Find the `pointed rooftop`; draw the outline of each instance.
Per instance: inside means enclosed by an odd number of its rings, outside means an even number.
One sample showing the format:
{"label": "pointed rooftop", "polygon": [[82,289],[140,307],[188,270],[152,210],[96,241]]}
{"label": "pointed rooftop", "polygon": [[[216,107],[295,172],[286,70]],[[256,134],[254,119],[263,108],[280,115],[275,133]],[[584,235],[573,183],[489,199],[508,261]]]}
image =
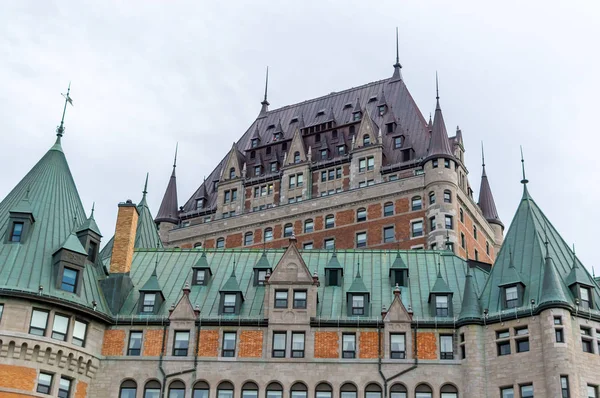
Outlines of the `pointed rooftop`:
{"label": "pointed rooftop", "polygon": [[587,272],[583,268],[579,263],[575,254],[575,250],[573,247],[572,256],[573,258],[572,263],[572,267],[570,272],[565,281],[567,286],[571,286],[577,283],[578,284],[586,286],[594,286],[594,283]]}
{"label": "pointed rooftop", "polygon": [[401,71],[402,66],[399,61],[399,52],[398,33],[398,29],[396,26],[396,61],[394,65],[393,64],[394,70],[391,80],[392,82],[395,81],[402,80],[402,76]]}
{"label": "pointed rooftop", "polygon": [[102,235],[96,222],[94,218],[94,207],[96,206],[92,206],[92,210],[89,217],[86,220],[75,232],[79,232],[87,230],[89,230],[95,233],[101,237],[102,237]]}
{"label": "pointed rooftop", "polygon": [[453,291],[451,290],[446,282],[442,276],[441,271],[438,271],[437,275],[436,280],[430,292],[430,297],[431,295],[432,294],[453,294]]}
{"label": "pointed rooftop", "polygon": [[432,130],[428,152],[428,156],[424,161],[437,157],[454,158],[450,144],[439,100],[439,94],[437,72],[436,75],[436,108],[433,121]]}
{"label": "pointed rooftop", "polygon": [[485,159],[484,155],[483,142],[482,144],[482,172],[478,203],[483,215],[488,222],[491,223],[497,224],[503,227],[504,226],[499,217],[491,190],[486,172],[485,165]]}
{"label": "pointed rooftop", "polygon": [[177,146],[176,149],[172,173],[155,220],[156,223],[165,222],[173,224],[177,224],[179,219],[178,216],[178,204],[177,195],[176,174]]}
{"label": "pointed rooftop", "polygon": [[266,253],[267,252],[263,251],[262,255],[254,266],[255,269],[268,269],[270,270],[272,268],[267,258]]}
{"label": "pointed rooftop", "polygon": [[160,284],[158,280],[156,267],[150,277],[145,283],[139,290],[141,292],[161,292],[162,295],[162,290]]}
{"label": "pointed rooftop", "polygon": [[350,287],[347,291],[346,293],[349,294],[359,293],[370,294],[370,292],[366,287],[360,273],[360,265],[359,263],[356,275]]}
{"label": "pointed rooftop", "polygon": [[265,87],[264,98],[262,102],[261,103],[261,109],[258,118],[262,118],[265,117],[269,109],[268,108],[270,104],[267,99],[268,91],[268,65],[266,69]]}
{"label": "pointed rooftop", "polygon": [[75,234],[76,233],[71,233],[57,251],[62,249],[87,256],[88,253],[85,250],[80,241]]}
{"label": "pointed rooftop", "polygon": [[568,304],[566,292],[554,266],[553,262],[548,250],[548,243],[547,239],[545,243],[546,247],[546,252],[545,261],[543,269],[543,278],[540,299],[537,306],[547,306],[561,304]]}
{"label": "pointed rooftop", "polygon": [[473,276],[472,276],[469,265],[467,263],[467,271],[465,279],[465,283],[463,296],[462,307],[458,319],[462,321],[465,321],[470,319],[475,320],[481,319],[482,312]]}
{"label": "pointed rooftop", "polygon": [[343,269],[337,257],[335,250],[334,250],[331,257],[327,263],[325,267],[327,269]]}
{"label": "pointed rooftop", "polygon": [[234,265],[230,276],[222,287],[221,286],[220,292],[241,293],[242,293],[242,290],[241,290],[236,278],[235,271],[235,263]]}

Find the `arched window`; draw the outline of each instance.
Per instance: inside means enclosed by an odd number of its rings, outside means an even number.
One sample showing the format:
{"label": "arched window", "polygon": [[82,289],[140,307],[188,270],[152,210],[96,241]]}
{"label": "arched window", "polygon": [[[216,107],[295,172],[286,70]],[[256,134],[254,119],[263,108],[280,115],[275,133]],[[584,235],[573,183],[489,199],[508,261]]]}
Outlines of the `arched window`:
{"label": "arched window", "polygon": [[456,387],[450,384],[445,384],[447,385],[443,385],[440,391],[441,393],[441,398],[458,398],[458,391]]}
{"label": "arched window", "polygon": [[230,179],[234,179],[235,177],[235,169],[233,166],[231,169],[230,167],[229,173],[229,177]]}
{"label": "arched window", "polygon": [[370,145],[371,141],[370,143],[370,136],[367,134],[366,133],[363,137],[363,145],[365,146]]}
{"label": "arched window", "polygon": [[359,208],[357,211],[356,216],[356,220],[357,222],[361,222],[366,221],[367,217],[367,215],[366,208]]}
{"label": "arched window", "polygon": [[325,219],[325,228],[327,229],[336,227],[335,226],[335,216],[332,214],[328,215],[327,215]]}
{"label": "arched window", "polygon": [[294,163],[300,163],[300,152],[296,151],[294,154]]}
{"label": "arched window", "polygon": [[273,239],[273,230],[271,227],[264,229],[264,241],[267,242],[272,241]]}
{"label": "arched window", "polygon": [[371,383],[366,386],[365,391],[365,398],[381,398],[382,394],[382,390],[380,386],[375,383]]}
{"label": "arched window", "polygon": [[152,381],[148,381],[145,385],[144,392],[144,398],[159,398],[160,396],[161,390],[161,386],[159,382],[155,380],[150,380]]}
{"label": "arched window", "polygon": [[266,394],[266,398],[282,398],[283,390],[282,385],[277,382],[271,382],[271,383],[267,385]]}
{"label": "arched window", "polygon": [[185,398],[185,384],[181,381],[176,380],[178,381],[174,381],[169,385],[169,389],[168,398]]}
{"label": "arched window", "polygon": [[289,237],[293,235],[293,225],[290,223],[284,225],[284,237]]}
{"label": "arched window", "polygon": [[421,210],[422,208],[422,200],[420,196],[416,196],[411,199],[411,209],[412,211]]}
{"label": "arched window", "polygon": [[332,386],[326,383],[321,383],[316,386],[315,391],[315,398],[332,398]]}
{"label": "arched window", "polygon": [[444,190],[444,203],[452,203],[452,198],[451,191],[449,190]]}
{"label": "arched window", "polygon": [[429,204],[431,205],[435,204],[436,201],[435,194],[433,191],[429,193]]}
{"label": "arched window", "polygon": [[209,396],[209,391],[210,389],[208,383],[207,383],[203,381],[200,381],[196,382],[193,388],[193,394],[192,398],[208,398]]}
{"label": "arched window", "polygon": [[390,398],[407,398],[407,391],[406,387],[402,384],[401,383],[397,383],[393,385],[392,386],[390,390]]}
{"label": "arched window", "polygon": [[229,382],[224,381],[226,382],[222,382],[218,385],[217,392],[217,398],[233,398],[234,390],[234,386]]}
{"label": "arched window", "polygon": [[290,394],[291,398],[307,398],[307,390],[308,390],[306,385],[300,382],[296,382],[298,383],[293,384],[291,388],[291,392]]}
{"label": "arched window", "polygon": [[244,246],[248,246],[253,244],[253,233],[251,232],[246,232],[244,236]]}
{"label": "arched window", "polygon": [[340,391],[340,398],[357,398],[357,389],[355,385],[350,383],[346,383],[341,386]]}
{"label": "arched window", "polygon": [[241,398],[258,398],[258,385],[252,382],[246,382],[242,387],[242,394]]}
{"label": "arched window", "polygon": [[225,246],[225,239],[221,237],[222,238],[218,238],[216,242],[216,248],[224,248]]}
{"label": "arched window", "polygon": [[309,220],[305,220],[304,225],[304,233],[310,233],[314,231],[314,223],[312,219],[307,219]]}
{"label": "arched window", "polygon": [[135,381],[131,380],[125,380],[125,381],[121,383],[120,390],[119,398],[134,398],[136,397],[137,389],[137,385]]}
{"label": "arched window", "polygon": [[432,388],[425,384],[421,384],[416,387],[415,392],[415,398],[432,398]]}
{"label": "arched window", "polygon": [[201,242],[197,242],[194,244],[194,248],[200,248],[202,247],[202,243]]}

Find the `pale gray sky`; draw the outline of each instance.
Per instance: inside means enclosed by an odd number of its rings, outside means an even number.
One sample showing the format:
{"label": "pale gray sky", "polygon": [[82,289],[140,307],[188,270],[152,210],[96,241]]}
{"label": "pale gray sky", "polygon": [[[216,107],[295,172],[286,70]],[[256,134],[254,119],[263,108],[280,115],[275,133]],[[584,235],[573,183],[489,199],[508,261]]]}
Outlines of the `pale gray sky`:
{"label": "pale gray sky", "polygon": [[593,1],[511,1],[497,2],[467,1],[227,1],[29,1],[3,2],[0,20],[0,107],[4,118],[0,136],[0,198],[4,197],[51,146],[63,106],[61,94],[71,80],[75,107],[68,109],[63,146],[86,209],[96,202],[96,218],[106,240],[113,234],[117,203],[126,199],[140,200],[146,171],[150,173],[149,204],[156,214],[170,174],[175,143],[179,141],[178,178],[179,198],[182,205],[257,116],[263,91],[265,65],[270,67],[269,99],[272,109],[391,76],[395,57],[394,30],[398,25],[404,80],[425,116],[435,108],[434,73],[439,70],[441,104],[450,133],[460,124],[464,136],[470,182],[478,195],[480,172],[480,140],[485,141],[487,170],[501,218],[508,227],[521,197],[519,145],[524,146],[530,193],[565,239],[576,244],[578,255],[588,268],[595,267],[599,187],[597,183],[599,132],[593,121],[599,110],[596,97],[600,89],[598,39],[600,35],[600,3]]}

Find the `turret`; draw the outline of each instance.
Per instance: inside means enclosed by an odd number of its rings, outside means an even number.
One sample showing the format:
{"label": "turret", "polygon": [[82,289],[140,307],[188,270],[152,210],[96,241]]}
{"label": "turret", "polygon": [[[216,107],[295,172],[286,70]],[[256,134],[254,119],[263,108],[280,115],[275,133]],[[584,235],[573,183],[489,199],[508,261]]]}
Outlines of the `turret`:
{"label": "turret", "polygon": [[495,250],[498,251],[503,240],[504,226],[499,217],[489,183],[485,167],[485,161],[483,147],[482,143],[482,172],[481,183],[479,193],[479,198],[478,203],[483,215],[494,231],[494,236]]}
{"label": "turret", "polygon": [[170,179],[158,212],[155,221],[159,229],[159,233],[162,237],[169,230],[174,228],[179,223],[176,178],[177,147],[176,149],[172,172]]}

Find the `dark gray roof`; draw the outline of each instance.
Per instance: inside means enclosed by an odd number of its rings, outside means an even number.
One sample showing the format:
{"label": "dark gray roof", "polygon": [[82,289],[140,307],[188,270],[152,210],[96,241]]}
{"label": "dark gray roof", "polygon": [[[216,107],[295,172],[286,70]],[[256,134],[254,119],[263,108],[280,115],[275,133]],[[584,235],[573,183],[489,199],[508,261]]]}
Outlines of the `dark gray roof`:
{"label": "dark gray roof", "polygon": [[436,156],[453,158],[453,153],[450,144],[445,124],[438,97],[437,100],[433,123],[430,143],[427,158]]}
{"label": "dark gray roof", "polygon": [[169,222],[177,224],[179,219],[178,216],[178,203],[177,196],[176,175],[175,171],[176,167],[174,164],[173,170],[162,201],[159,210],[155,219],[156,222]]}
{"label": "dark gray roof", "polygon": [[[479,198],[478,203],[483,215],[487,221],[491,223],[495,223],[503,226],[498,214],[493,196],[491,190],[487,176],[485,167],[485,163],[483,160],[482,165],[482,173],[480,189],[479,194]],[[458,134],[459,130],[458,129],[456,138],[458,138]],[[483,148],[482,151],[482,159],[484,159],[483,156]]]}

